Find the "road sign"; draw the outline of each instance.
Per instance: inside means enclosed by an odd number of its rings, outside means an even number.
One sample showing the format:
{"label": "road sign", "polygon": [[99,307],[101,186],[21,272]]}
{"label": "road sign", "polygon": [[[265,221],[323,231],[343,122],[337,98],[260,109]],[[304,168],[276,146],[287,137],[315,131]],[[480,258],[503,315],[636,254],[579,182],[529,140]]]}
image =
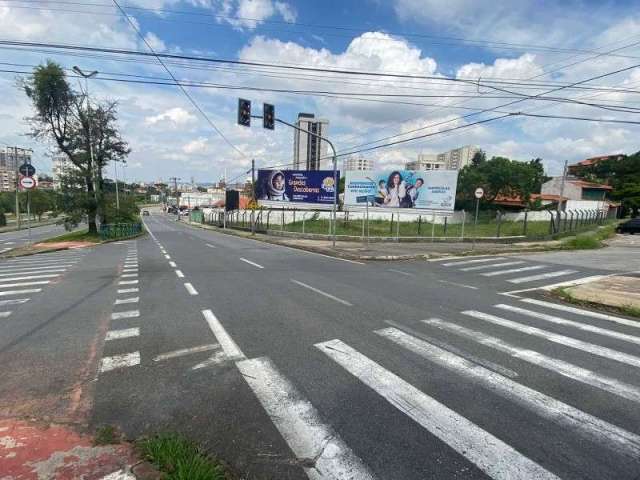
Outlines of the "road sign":
{"label": "road sign", "polygon": [[25,189],[31,189],[35,187],[36,183],[35,179],[29,176],[25,176],[20,178],[20,186]]}
{"label": "road sign", "polygon": [[481,199],[484,195],[484,191],[483,188],[479,187],[475,190],[475,196],[477,199]]}
{"label": "road sign", "polygon": [[19,173],[25,177],[31,177],[36,173],[36,169],[31,164],[27,163],[23,163],[19,168]]}

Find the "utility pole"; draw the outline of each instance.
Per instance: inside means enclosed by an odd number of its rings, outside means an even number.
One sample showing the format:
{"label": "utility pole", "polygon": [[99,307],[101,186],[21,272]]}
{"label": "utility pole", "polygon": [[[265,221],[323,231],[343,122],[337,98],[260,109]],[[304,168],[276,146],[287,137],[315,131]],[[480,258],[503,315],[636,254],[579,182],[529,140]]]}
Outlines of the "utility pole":
{"label": "utility pole", "polygon": [[18,228],[19,230],[21,226],[19,204],[19,176],[18,167],[19,169],[18,160],[18,147],[16,146],[12,148],[14,148],[14,160],[16,165],[15,176],[15,212]]}
{"label": "utility pole", "polygon": [[255,190],[256,192],[255,185],[255,159],[252,159],[251,174],[252,182],[251,180],[252,194],[252,202],[251,221],[252,225],[251,230],[253,235],[255,235],[255,213],[256,199]]}
{"label": "utility pole", "polygon": [[562,201],[564,193],[566,178],[567,174],[568,162],[569,161],[565,160],[563,168],[563,172],[562,176],[561,183],[560,193],[557,206],[557,222],[556,231],[559,231],[560,227],[561,216],[562,206]]}

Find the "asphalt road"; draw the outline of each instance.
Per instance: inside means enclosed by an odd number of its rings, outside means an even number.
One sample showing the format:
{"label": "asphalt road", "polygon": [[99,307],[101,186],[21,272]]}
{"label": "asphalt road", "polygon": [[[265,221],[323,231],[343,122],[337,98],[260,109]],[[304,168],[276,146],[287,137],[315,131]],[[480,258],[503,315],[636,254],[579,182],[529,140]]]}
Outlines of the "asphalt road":
{"label": "asphalt road", "polygon": [[[114,424],[132,438],[159,431],[182,431],[228,461],[246,479],[542,479],[546,478],[636,480],[640,475],[640,324],[622,317],[598,314],[581,309],[561,310],[533,288],[614,273],[608,263],[593,257],[558,258],[549,255],[465,258],[436,261],[356,263],[190,227],[158,213],[144,218],[151,235],[90,250],[72,269],[0,321],[0,363],[10,362],[11,375],[0,380],[0,404],[9,404],[16,389],[25,398],[60,399],[61,412],[89,411],[91,425]],[[638,258],[639,247],[624,247],[625,258]],[[615,257],[626,270],[635,268]]]}
{"label": "asphalt road", "polygon": [[30,238],[28,229],[2,233],[0,233],[0,254],[12,249],[20,247],[28,244],[30,239],[32,243],[44,240],[48,238],[66,233],[64,227],[60,225],[47,225],[43,226],[35,227],[31,229],[31,234]]}

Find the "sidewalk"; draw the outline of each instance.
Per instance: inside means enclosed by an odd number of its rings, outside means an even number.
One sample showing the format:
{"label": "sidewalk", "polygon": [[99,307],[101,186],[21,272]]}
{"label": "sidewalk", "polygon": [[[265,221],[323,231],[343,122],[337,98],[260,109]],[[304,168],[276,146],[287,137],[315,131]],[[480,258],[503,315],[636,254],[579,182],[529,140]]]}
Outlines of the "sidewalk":
{"label": "sidewalk", "polygon": [[571,299],[581,301],[640,312],[640,275],[617,275],[603,278],[600,280],[564,289],[564,293],[571,297]]}

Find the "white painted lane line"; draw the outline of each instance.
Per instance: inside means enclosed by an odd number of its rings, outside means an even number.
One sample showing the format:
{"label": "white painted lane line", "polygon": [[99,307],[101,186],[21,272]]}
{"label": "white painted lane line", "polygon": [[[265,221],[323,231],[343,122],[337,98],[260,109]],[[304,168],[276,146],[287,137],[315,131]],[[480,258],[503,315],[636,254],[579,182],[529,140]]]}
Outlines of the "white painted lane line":
{"label": "white painted lane line", "polygon": [[461,271],[466,271],[464,272],[472,271],[502,267],[518,265],[524,264],[524,261],[513,261],[509,262],[506,262],[487,264],[477,266],[462,268],[458,269]]}
{"label": "white painted lane line", "polygon": [[550,272],[542,274],[523,277],[507,280],[511,283],[518,284],[536,281],[543,280],[549,278],[570,275],[578,272],[574,270],[561,270],[559,271]]}
{"label": "white painted lane line", "polygon": [[137,288],[127,288],[123,289],[118,289],[117,292],[118,294],[135,293],[139,291],[139,289]]}
{"label": "white painted lane line", "polygon": [[154,357],[153,361],[156,362],[179,357],[191,354],[209,351],[221,348],[219,344],[207,344],[195,347],[182,349],[177,350],[163,354]]}
{"label": "white painted lane line", "polygon": [[542,269],[547,267],[544,265],[537,265],[533,266],[519,268],[503,270],[485,273],[482,274],[483,276],[490,277],[509,274],[522,272]]}
{"label": "white painted lane line", "polygon": [[166,259],[169,259],[167,260],[171,259],[170,255],[164,255]]}
{"label": "white painted lane line", "polygon": [[107,357],[102,358],[101,362],[100,371],[102,373],[117,369],[135,366],[140,364],[140,353],[137,351],[135,352]]}
{"label": "white painted lane line", "polygon": [[140,332],[139,328],[135,327],[136,328],[131,328],[115,330],[108,331],[105,338],[105,341],[134,337],[140,336]]}
{"label": "white painted lane line", "polygon": [[38,293],[42,291],[42,289],[40,288],[37,288],[33,289],[27,289],[8,291],[0,291],[0,296],[7,296],[23,294],[32,293]]}
{"label": "white painted lane line", "polygon": [[51,272],[66,271],[68,267],[72,265],[63,265],[48,267],[40,267],[20,268],[0,269],[0,275],[5,276],[12,275],[16,273],[29,272],[39,273],[40,272]]}
{"label": "white painted lane line", "polygon": [[0,300],[0,306],[14,305],[23,304],[29,301],[31,299],[27,298],[23,298],[21,299],[16,299]]}
{"label": "white painted lane line", "polygon": [[216,246],[208,243],[206,243],[206,246],[210,248],[217,248]]}
{"label": "white painted lane line", "polygon": [[617,274],[616,272],[615,274],[590,276],[543,286],[539,286],[535,287],[516,290],[505,292],[500,292],[500,294],[511,297],[520,298],[517,294],[540,290],[550,291],[557,288],[575,286],[597,281]]}
{"label": "white painted lane line", "polygon": [[184,278],[184,274],[179,270],[175,270],[176,275],[180,278]]}
{"label": "white painted lane line", "polygon": [[66,266],[70,266],[79,262],[72,260],[53,260],[51,261],[36,261],[38,262],[31,261],[27,263],[3,263],[2,265],[5,269],[10,268],[35,267],[47,267]]}
{"label": "white painted lane line", "polygon": [[505,304],[498,304],[494,307],[507,311],[508,311],[549,322],[560,325],[567,326],[597,334],[640,345],[640,337],[602,328],[588,324],[577,322],[547,314],[541,313],[518,307]]}
{"label": "white painted lane line", "polygon": [[124,267],[126,268],[135,267],[137,268],[139,264],[137,263],[139,262],[130,262],[132,263],[126,262],[128,263],[124,263]]}
{"label": "white painted lane line", "polygon": [[636,402],[640,402],[640,388],[597,373],[565,361],[544,355],[538,352],[516,347],[498,338],[487,335],[481,332],[437,319],[429,319],[422,322],[453,333],[510,355],[559,374],[563,376]]}
{"label": "white painted lane line", "polygon": [[49,280],[44,281],[26,282],[21,282],[8,284],[4,284],[0,285],[0,288],[7,288],[18,287],[36,285],[43,285],[48,284],[52,281]]}
{"label": "white painted lane line", "polygon": [[140,314],[139,310],[131,310],[129,311],[115,312],[111,314],[111,319],[114,320],[122,319],[127,318],[136,318],[140,316]]}
{"label": "white painted lane line", "polygon": [[[362,462],[350,449],[330,426],[324,423],[317,411],[277,369],[271,360],[265,357],[237,362],[237,366],[270,418],[301,464],[310,479],[342,479],[373,480],[373,476]],[[314,466],[305,466],[304,459],[314,459]]]}
{"label": "white painted lane line", "polygon": [[2,311],[4,312],[0,312],[0,318],[5,318],[11,315],[12,312],[10,311]]}
{"label": "white painted lane line", "polygon": [[116,300],[114,304],[117,305],[125,304],[138,303],[139,301],[139,297],[129,297],[131,298],[117,299]]}
{"label": "white painted lane line", "polygon": [[131,285],[138,284],[138,280],[124,280],[118,282],[118,285]]}
{"label": "white painted lane line", "polygon": [[242,360],[246,358],[243,353],[235,342],[227,332],[211,310],[203,310],[202,313],[216,339],[228,358],[231,360]]}
{"label": "white painted lane line", "polygon": [[138,276],[138,273],[124,273],[120,276],[123,278],[133,278]]}
{"label": "white painted lane line", "polygon": [[190,295],[198,295],[198,293],[196,289],[194,288],[192,284],[187,282],[188,283],[184,283],[184,285],[186,289]]}
{"label": "white painted lane line", "polygon": [[569,306],[535,299],[531,299],[525,298],[520,301],[548,308],[567,312],[582,316],[605,320],[616,323],[637,328],[640,328],[640,322],[602,313],[590,311]]}
{"label": "white painted lane line", "polygon": [[292,282],[298,285],[308,289],[314,292],[324,296],[342,304],[348,306],[353,306],[351,303],[328,293],[311,286],[305,283],[298,281],[294,279],[291,279]]}
{"label": "white painted lane line", "polygon": [[632,458],[637,458],[640,454],[640,436],[636,435],[553,398],[478,365],[394,328],[387,328],[374,332],[408,350],[469,380],[478,384],[541,417],[556,423],[564,429],[570,429],[582,437],[600,444]]}
{"label": "white painted lane line", "polygon": [[403,275],[412,277],[415,276],[413,273],[411,273],[399,270],[389,268],[387,271],[400,274]]}
{"label": "white painted lane line", "polygon": [[605,347],[600,346],[548,331],[508,320],[503,318],[477,311],[464,311],[463,314],[469,316],[524,333],[542,338],[546,340],[590,353],[594,355],[638,367],[640,367],[640,357],[621,352]]}
{"label": "white painted lane line", "polygon": [[347,371],[384,398],[393,406],[416,422],[494,479],[501,480],[559,479],[557,477],[483,429],[408,383],[351,347],[339,340],[333,340],[314,345]]}
{"label": "white painted lane line", "polygon": [[453,282],[452,282],[445,280],[437,280],[441,283],[447,284],[460,287],[465,288],[476,290],[478,289],[478,287],[470,285]]}
{"label": "white painted lane line", "polygon": [[138,270],[137,266],[136,268],[133,268],[123,269],[122,273],[128,273],[137,272]]}
{"label": "white painted lane line", "polygon": [[241,257],[240,256],[240,260],[244,262],[260,269],[263,269],[264,267],[256,263]]}
{"label": "white painted lane line", "polygon": [[204,361],[197,364],[190,369],[192,370],[197,370],[220,364],[229,361],[227,355],[221,350],[216,352]]}
{"label": "white painted lane line", "polygon": [[[30,280],[42,278],[53,278],[58,277],[61,275],[58,273],[53,273],[53,274],[31,275],[6,278],[0,278],[0,282],[15,281],[26,280]],[[0,283],[0,288],[2,285],[2,283]],[[38,272],[32,272],[35,273],[40,273]]]}
{"label": "white painted lane line", "polygon": [[[482,258],[475,258],[470,260],[451,262],[440,264],[443,266],[457,266],[464,265],[481,263],[485,263],[495,261],[504,260],[504,257],[484,257]],[[447,260],[445,259],[437,259],[440,260]],[[457,257],[460,258],[465,258],[463,257]]]}
{"label": "white painted lane line", "polygon": [[169,264],[171,267],[176,268],[177,266],[175,262],[174,261],[170,261]]}

